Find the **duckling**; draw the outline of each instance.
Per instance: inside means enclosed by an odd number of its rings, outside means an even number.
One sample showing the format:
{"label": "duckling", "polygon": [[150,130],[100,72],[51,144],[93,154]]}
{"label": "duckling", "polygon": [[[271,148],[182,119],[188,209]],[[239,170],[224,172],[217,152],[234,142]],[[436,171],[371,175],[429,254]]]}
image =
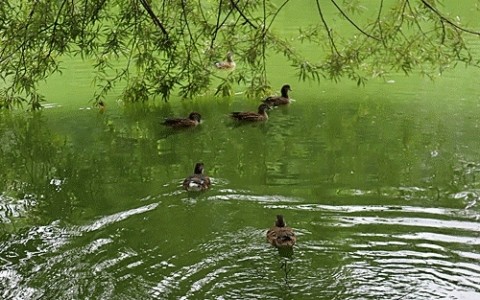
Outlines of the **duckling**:
{"label": "duckling", "polygon": [[202,191],[208,189],[210,186],[211,182],[209,177],[203,174],[204,170],[204,164],[201,162],[199,162],[195,164],[194,174],[184,179],[183,184],[182,184],[185,190],[190,191]]}
{"label": "duckling", "polygon": [[236,64],[233,59],[233,54],[232,52],[228,52],[226,57],[226,61],[216,62],[215,61],[215,66],[217,69],[224,70],[231,70],[235,69],[236,65]]}
{"label": "duckling", "polygon": [[292,228],[288,227],[287,226],[284,220],[283,215],[277,215],[277,219],[273,227],[268,230],[266,236],[269,243],[274,246],[278,248],[282,248],[293,247],[296,242],[296,237],[294,232]]}
{"label": "duckling", "polygon": [[230,113],[230,117],[236,120],[241,121],[264,121],[268,119],[268,116],[266,112],[266,111],[271,108],[266,104],[262,104],[258,107],[258,111],[257,113],[253,112],[234,112]]}
{"label": "duckling", "polygon": [[288,91],[292,91],[290,85],[287,84],[282,86],[281,91],[281,96],[271,96],[262,101],[263,102],[271,106],[276,106],[290,104],[291,100],[288,95]]}
{"label": "duckling", "polygon": [[198,125],[201,121],[201,116],[199,113],[195,112],[191,112],[188,117],[189,118],[166,118],[163,124],[174,128],[178,128],[193,127]]}

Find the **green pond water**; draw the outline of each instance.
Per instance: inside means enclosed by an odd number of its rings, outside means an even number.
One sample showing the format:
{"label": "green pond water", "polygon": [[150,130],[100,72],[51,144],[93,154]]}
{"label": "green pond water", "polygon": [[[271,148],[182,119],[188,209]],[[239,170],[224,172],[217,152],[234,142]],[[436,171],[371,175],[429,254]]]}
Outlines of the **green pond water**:
{"label": "green pond water", "polygon": [[[480,97],[477,80],[480,70],[459,67],[433,81],[421,77],[393,74],[389,81],[371,80],[364,88],[347,81],[336,84],[324,81],[320,85],[298,82],[293,74],[283,74],[284,66],[274,61],[269,68],[273,85],[291,83],[294,101],[290,106],[270,110],[268,122],[238,126],[227,118],[228,111],[255,110],[260,101],[247,99],[241,94],[225,99],[207,96],[185,101],[174,99],[168,104],[158,102],[148,107],[123,105],[114,95],[106,100],[107,110],[102,115],[87,102],[92,93],[90,68],[80,62],[70,62],[71,69],[49,81],[44,90],[49,101],[40,113],[0,112],[0,299],[480,299],[480,176],[479,133]],[[292,256],[283,256],[266,242],[265,233],[280,212],[297,234],[298,240]],[[205,163],[206,172],[213,180],[213,187],[204,193],[190,194],[181,189],[181,183],[199,160]],[[159,124],[167,116],[185,116],[192,111],[200,112],[205,121],[195,129],[174,131]]]}

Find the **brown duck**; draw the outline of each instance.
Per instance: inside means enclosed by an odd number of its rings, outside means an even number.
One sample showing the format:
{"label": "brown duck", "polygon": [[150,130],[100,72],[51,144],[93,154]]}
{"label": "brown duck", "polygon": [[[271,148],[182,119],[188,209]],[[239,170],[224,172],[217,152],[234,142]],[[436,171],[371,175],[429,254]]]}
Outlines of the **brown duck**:
{"label": "brown duck", "polygon": [[281,91],[281,96],[271,96],[262,101],[270,106],[276,106],[289,104],[291,101],[288,94],[289,91],[292,91],[290,85],[287,84],[282,86]]}
{"label": "brown duck", "polygon": [[258,112],[234,112],[230,113],[230,117],[236,120],[241,121],[264,121],[268,119],[268,116],[266,112],[269,108],[270,107],[266,104],[261,104],[258,108]]}
{"label": "brown duck", "polygon": [[106,107],[105,103],[101,100],[97,103],[97,106],[99,110],[100,113],[104,113],[106,109]]}
{"label": "brown duck", "polygon": [[267,241],[272,245],[278,248],[286,248],[293,247],[296,242],[296,237],[294,232],[292,228],[288,227],[287,226],[284,220],[283,215],[277,215],[277,219],[273,227],[268,230],[266,235],[267,237]]}
{"label": "brown duck", "polygon": [[232,52],[228,52],[226,57],[226,61],[216,62],[215,61],[215,66],[217,69],[224,70],[231,70],[235,69],[236,65],[236,64],[233,59],[233,54]]}
{"label": "brown duck", "polygon": [[194,174],[184,179],[183,184],[182,184],[185,190],[190,191],[201,191],[205,190],[209,188],[211,184],[211,181],[209,177],[203,174],[204,172],[204,165],[201,161],[195,164]]}
{"label": "brown duck", "polygon": [[164,125],[176,128],[180,128],[191,127],[197,126],[201,121],[201,116],[199,113],[195,112],[191,112],[188,117],[189,118],[167,118],[163,123]]}

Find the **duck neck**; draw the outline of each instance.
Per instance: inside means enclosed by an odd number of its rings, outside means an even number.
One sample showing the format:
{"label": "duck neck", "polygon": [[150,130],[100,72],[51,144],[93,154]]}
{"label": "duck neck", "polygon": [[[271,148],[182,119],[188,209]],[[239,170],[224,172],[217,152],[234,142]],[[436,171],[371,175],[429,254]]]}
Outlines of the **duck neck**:
{"label": "duck neck", "polygon": [[264,118],[268,118],[268,116],[266,110],[265,110],[262,109],[258,111],[258,114],[262,115]]}
{"label": "duck neck", "polygon": [[200,175],[203,174],[203,166],[199,166],[201,165],[197,166],[196,165],[194,172],[194,174]]}
{"label": "duck neck", "polygon": [[284,221],[283,217],[277,217],[277,222],[276,220],[275,226],[280,227],[285,227],[286,225]]}

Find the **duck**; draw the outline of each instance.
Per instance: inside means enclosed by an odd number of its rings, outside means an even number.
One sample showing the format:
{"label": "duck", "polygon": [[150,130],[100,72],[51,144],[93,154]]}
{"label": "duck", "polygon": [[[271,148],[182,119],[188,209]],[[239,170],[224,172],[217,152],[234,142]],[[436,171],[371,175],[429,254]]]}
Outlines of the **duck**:
{"label": "duck", "polygon": [[217,69],[224,70],[231,70],[235,69],[236,65],[236,64],[233,59],[233,54],[232,52],[228,52],[226,57],[226,61],[215,62],[215,66]]}
{"label": "duck", "polygon": [[294,232],[292,228],[288,227],[285,222],[283,215],[276,215],[277,219],[273,226],[268,230],[266,234],[267,240],[270,244],[278,248],[290,248],[294,246],[296,242],[296,237]]}
{"label": "duck", "polygon": [[211,181],[209,177],[203,174],[204,172],[204,163],[200,162],[196,162],[194,170],[194,174],[185,178],[182,185],[185,190],[190,191],[202,191],[207,190],[210,186],[211,185]]}
{"label": "duck", "polygon": [[267,104],[263,103],[258,108],[258,112],[234,112],[230,113],[230,117],[236,120],[241,121],[264,121],[268,119],[268,116],[266,112],[270,108]]}
{"label": "duck", "polygon": [[97,106],[99,110],[100,113],[104,113],[106,109],[106,107],[105,103],[101,100],[97,103]]}
{"label": "duck", "polygon": [[292,91],[290,85],[286,84],[282,86],[281,91],[281,96],[272,96],[268,97],[261,102],[263,102],[271,106],[276,106],[290,104],[291,100],[288,95],[288,91]]}
{"label": "duck", "polygon": [[197,112],[191,112],[188,117],[189,118],[166,118],[164,122],[161,124],[175,128],[179,128],[194,127],[201,123],[201,115]]}

